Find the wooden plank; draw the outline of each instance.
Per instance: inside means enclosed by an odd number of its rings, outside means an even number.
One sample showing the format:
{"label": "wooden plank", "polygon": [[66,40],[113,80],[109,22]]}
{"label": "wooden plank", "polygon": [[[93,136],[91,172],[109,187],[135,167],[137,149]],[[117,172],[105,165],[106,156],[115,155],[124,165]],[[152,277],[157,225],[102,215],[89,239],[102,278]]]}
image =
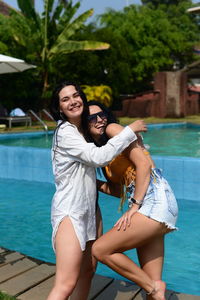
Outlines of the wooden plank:
{"label": "wooden plank", "polygon": [[[171,290],[166,290],[165,296],[166,300],[171,299],[172,295],[173,297],[174,292]],[[177,298],[175,299],[177,300]]]}
{"label": "wooden plank", "polygon": [[192,295],[180,293],[173,292],[170,297],[169,299],[172,300],[200,300],[200,296],[196,295]]}
{"label": "wooden plank", "polygon": [[25,256],[17,252],[12,252],[14,253],[11,253],[4,255],[1,254],[0,257],[0,267],[8,263],[10,263],[20,259],[24,257]]}
{"label": "wooden plank", "polygon": [[[88,300],[97,299],[103,299],[101,300],[110,299],[123,300],[130,299],[130,296],[134,296],[135,292],[129,292],[128,294],[128,284],[121,281],[120,280],[121,289],[124,288],[126,289],[122,292],[118,293],[118,297],[117,298],[113,298],[114,293],[113,290],[113,281],[115,282],[115,286],[119,286],[119,281],[115,280],[115,281],[111,278],[106,277],[95,274],[95,275],[92,281],[92,284]],[[45,300],[47,297],[53,285],[54,277],[51,277],[51,278],[34,287],[28,291],[24,293],[19,296],[18,297],[19,300]],[[134,285],[134,288],[132,284],[129,288],[131,290],[138,291],[138,287]],[[112,292],[109,292],[111,288]],[[104,292],[107,291],[106,293]]]}
{"label": "wooden plank", "polygon": [[[179,299],[172,290],[166,290],[165,297],[166,300],[177,300]],[[142,300],[146,298],[146,294],[144,290],[142,289],[141,289],[134,299],[135,300]],[[187,300],[186,299],[183,299],[183,300]],[[189,300],[191,299],[187,299],[188,300]],[[199,299],[200,300],[200,296]],[[195,300],[194,298],[193,300]]]}
{"label": "wooden plank", "polygon": [[22,300],[45,300],[47,297],[50,291],[53,286],[54,281],[55,277],[55,276],[52,277],[44,281],[38,285],[32,288],[26,292],[20,295],[17,299]]}
{"label": "wooden plank", "polygon": [[38,284],[52,276],[55,272],[55,266],[44,264],[39,265],[39,266],[24,273],[1,284],[0,285],[0,290],[5,292],[13,296],[17,296],[21,294],[27,290]]}
{"label": "wooden plank", "polygon": [[91,287],[89,295],[88,300],[92,300],[97,298],[95,297],[100,293],[113,282],[113,280],[115,279],[106,277],[96,274],[95,274],[93,278]]}
{"label": "wooden plank", "polygon": [[0,254],[4,253],[5,251],[6,253],[6,249],[4,249],[0,247]]}
{"label": "wooden plank", "polygon": [[107,288],[100,293],[101,294],[94,299],[97,300],[103,300],[107,299],[120,300],[127,300],[134,299],[137,294],[140,290],[140,289],[137,285],[121,280],[114,280]]}
{"label": "wooden plank", "polygon": [[0,283],[1,283],[24,272],[32,268],[37,266],[37,264],[31,260],[27,258],[24,258],[24,259],[13,262],[15,263],[10,263],[5,265],[0,268]]}
{"label": "wooden plank", "polygon": [[[45,300],[47,297],[53,285],[55,270],[55,265],[50,264],[26,256],[20,253],[11,251],[0,247],[0,283],[0,290],[17,297],[20,300]],[[105,300],[109,299],[116,300],[144,300],[146,296],[145,292],[136,285],[125,281],[115,280],[114,279],[95,274],[89,296],[87,300]],[[200,300],[200,296],[183,294],[170,290],[166,290],[166,300]]]}

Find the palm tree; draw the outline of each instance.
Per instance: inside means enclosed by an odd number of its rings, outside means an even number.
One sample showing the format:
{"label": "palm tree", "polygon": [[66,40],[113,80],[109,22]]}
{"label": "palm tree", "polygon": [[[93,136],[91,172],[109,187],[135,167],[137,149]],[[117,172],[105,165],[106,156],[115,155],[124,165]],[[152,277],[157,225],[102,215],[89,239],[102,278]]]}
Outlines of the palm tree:
{"label": "palm tree", "polygon": [[48,88],[49,75],[55,64],[57,58],[63,55],[77,51],[86,50],[103,50],[109,48],[109,44],[96,41],[78,41],[72,39],[74,34],[81,29],[85,22],[93,13],[93,8],[76,17],[75,16],[80,5],[80,1],[73,5],[72,0],[66,1],[68,0],[43,0],[44,4],[44,10],[42,14],[37,13],[35,9],[35,5],[33,0],[17,0],[21,12],[12,11],[12,18],[15,18],[15,27],[12,19],[12,31],[15,41],[28,49],[28,57],[31,58],[32,62],[38,65],[38,68],[43,79],[43,97]]}

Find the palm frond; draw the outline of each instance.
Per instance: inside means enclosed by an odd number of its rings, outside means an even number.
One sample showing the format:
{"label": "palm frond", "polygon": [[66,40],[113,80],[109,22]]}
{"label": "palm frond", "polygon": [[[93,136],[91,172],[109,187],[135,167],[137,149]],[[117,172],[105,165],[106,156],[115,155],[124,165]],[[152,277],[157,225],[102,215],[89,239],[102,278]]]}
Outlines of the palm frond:
{"label": "palm frond", "polygon": [[17,0],[18,5],[25,17],[27,17],[29,19],[33,19],[35,23],[39,26],[40,25],[39,18],[39,17],[36,12],[33,4],[33,1],[29,0]]}
{"label": "palm frond", "polygon": [[70,24],[67,24],[67,25],[62,32],[58,37],[57,39],[57,43],[59,43],[65,39],[66,40],[68,40],[83,24],[88,18],[89,17],[93,14],[93,9],[90,9],[82,14],[77,18]]}
{"label": "palm frond", "polygon": [[55,55],[61,54],[65,54],[72,53],[78,51],[85,50],[83,51],[100,50],[105,50],[109,48],[111,46],[107,43],[106,43],[95,41],[67,41],[65,42],[64,42],[57,44],[50,49],[49,53],[49,57],[51,58]]}

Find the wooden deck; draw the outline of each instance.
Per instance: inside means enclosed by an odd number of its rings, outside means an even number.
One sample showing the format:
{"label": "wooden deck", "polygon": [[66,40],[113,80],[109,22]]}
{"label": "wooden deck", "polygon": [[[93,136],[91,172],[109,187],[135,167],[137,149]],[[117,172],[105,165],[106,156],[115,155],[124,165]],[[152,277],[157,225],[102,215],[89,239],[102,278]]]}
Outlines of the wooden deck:
{"label": "wooden deck", "polygon": [[[4,292],[15,297],[20,300],[45,300],[53,284],[55,273],[55,265],[38,260],[19,253],[4,248],[0,248],[0,291]],[[102,276],[96,274],[93,279],[91,289],[88,300],[134,300],[145,300],[145,293],[135,284]],[[167,290],[166,299],[175,300],[200,300],[200,296],[196,296],[177,293],[173,291]]]}

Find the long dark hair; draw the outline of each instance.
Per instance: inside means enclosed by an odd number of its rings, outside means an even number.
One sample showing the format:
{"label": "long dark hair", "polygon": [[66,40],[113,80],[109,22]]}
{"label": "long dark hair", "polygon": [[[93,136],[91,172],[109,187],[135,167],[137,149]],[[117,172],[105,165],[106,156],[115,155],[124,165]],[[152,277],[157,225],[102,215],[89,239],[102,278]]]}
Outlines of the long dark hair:
{"label": "long dark hair", "polygon": [[[119,123],[118,122],[116,118],[110,109],[108,108],[103,104],[102,103],[95,100],[92,100],[88,102],[88,106],[94,106],[92,105],[98,106],[101,110],[105,112],[107,116],[107,124],[115,123]],[[97,146],[101,146],[106,144],[109,138],[108,137],[106,134],[107,133],[102,134],[99,145],[97,144],[90,134],[88,129],[88,133],[89,141],[94,142]]]}
{"label": "long dark hair", "polygon": [[81,88],[77,83],[68,81],[63,81],[57,85],[53,92],[52,98],[50,106],[50,111],[55,121],[61,120],[62,121],[58,126],[62,125],[64,122],[68,121],[66,114],[60,113],[60,111],[59,94],[62,89],[67,86],[71,86],[70,85],[74,86],[76,90],[79,94],[83,102],[83,112],[81,118],[81,125],[85,139],[87,137],[88,129],[88,119],[89,111],[87,99],[85,94]]}
{"label": "long dark hair", "polygon": [[[117,119],[114,115],[111,110],[98,101],[93,100],[88,102],[88,106],[96,105],[97,106],[103,111],[106,113],[107,117],[107,124],[115,123],[119,123]],[[88,131],[89,137],[91,142],[95,143],[97,146],[101,147],[101,146],[106,144],[109,139],[105,132],[101,137],[100,140],[97,144],[90,134],[89,129]],[[119,211],[121,211],[123,207],[123,205],[126,199],[126,191],[123,190],[123,186],[121,183],[121,198],[119,207]],[[105,178],[109,181],[105,168],[106,167],[102,167],[101,169]],[[100,177],[101,175],[101,173],[100,168],[97,168],[97,173]]]}

